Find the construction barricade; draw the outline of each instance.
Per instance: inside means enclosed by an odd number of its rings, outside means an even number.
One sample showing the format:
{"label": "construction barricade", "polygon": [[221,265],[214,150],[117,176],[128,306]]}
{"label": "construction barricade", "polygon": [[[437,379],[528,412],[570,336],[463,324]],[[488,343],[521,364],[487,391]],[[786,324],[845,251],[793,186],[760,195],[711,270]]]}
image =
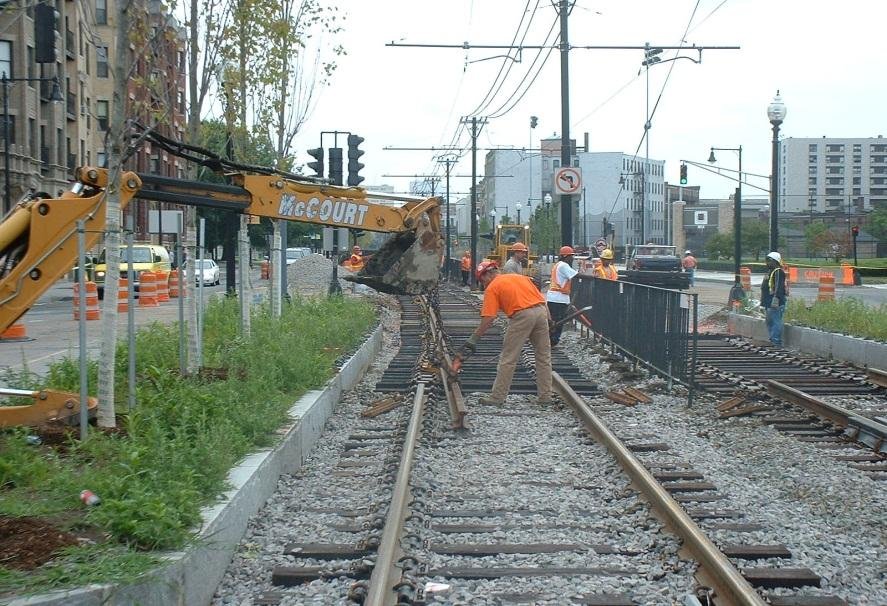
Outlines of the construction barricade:
{"label": "construction barricade", "polygon": [[119,281],[118,299],[117,308],[118,313],[128,313],[129,309],[128,304],[128,294],[129,282],[127,278],[121,277]]}
{"label": "construction barricade", "polygon": [[180,288],[179,273],[178,269],[174,269],[169,273],[168,292],[170,298],[176,298],[180,297]]}
{"label": "construction barricade", "polygon": [[[95,282],[87,281],[85,284],[85,299],[86,309],[85,320],[100,320],[100,312],[97,286]],[[80,284],[76,282],[73,286],[73,316],[75,321],[80,319]]]}
{"label": "construction barricade", "polygon": [[170,302],[168,283],[169,277],[169,272],[163,271],[154,272],[155,276],[156,296],[158,303]]}
{"label": "construction barricade", "polygon": [[260,269],[261,273],[260,274],[260,279],[265,280],[270,279],[270,262],[266,260],[261,261]]}
{"label": "construction barricade", "polygon": [[5,341],[9,340],[14,341],[23,340],[27,340],[26,328],[23,323],[16,323],[11,325],[4,331],[0,335],[0,341]]}
{"label": "construction barricade", "polygon": [[820,276],[818,293],[817,297],[817,301],[835,301],[835,279],[833,275],[826,275],[824,274]]}
{"label": "construction barricade", "polygon": [[740,267],[740,276],[741,284],[743,291],[747,292],[751,292],[751,269],[748,267]]}
{"label": "construction barricade", "polygon": [[156,276],[154,272],[145,271],[140,274],[139,299],[139,307],[156,307],[160,304],[157,299],[156,280]]}

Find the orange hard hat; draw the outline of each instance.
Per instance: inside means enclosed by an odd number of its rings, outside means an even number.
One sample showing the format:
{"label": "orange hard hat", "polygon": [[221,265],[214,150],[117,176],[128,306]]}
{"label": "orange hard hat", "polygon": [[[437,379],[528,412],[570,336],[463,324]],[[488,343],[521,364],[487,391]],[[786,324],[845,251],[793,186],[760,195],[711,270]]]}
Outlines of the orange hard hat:
{"label": "orange hard hat", "polygon": [[476,273],[476,278],[479,280],[489,271],[498,269],[498,264],[494,261],[483,261],[477,266]]}
{"label": "orange hard hat", "polygon": [[559,249],[559,256],[569,256],[574,255],[574,249],[571,247],[567,245],[563,246]]}
{"label": "orange hard hat", "polygon": [[522,251],[527,252],[528,250],[527,246],[520,242],[518,242],[513,245],[512,244],[511,250],[514,251]]}

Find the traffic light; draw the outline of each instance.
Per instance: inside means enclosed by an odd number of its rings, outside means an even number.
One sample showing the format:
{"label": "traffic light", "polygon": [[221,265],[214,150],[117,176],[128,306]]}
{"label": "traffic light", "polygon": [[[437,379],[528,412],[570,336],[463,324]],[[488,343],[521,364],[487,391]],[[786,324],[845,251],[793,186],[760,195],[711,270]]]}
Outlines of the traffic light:
{"label": "traffic light", "polygon": [[324,177],[324,149],[321,147],[307,150],[307,153],[314,158],[314,162],[310,162],[306,165],[315,172],[315,176],[322,178]]}
{"label": "traffic light", "polygon": [[348,169],[347,186],[356,186],[366,179],[360,175],[359,171],[366,166],[358,161],[365,152],[359,149],[359,145],[363,143],[364,138],[354,134],[350,134],[347,139],[348,147]]}
{"label": "traffic light", "polygon": [[334,185],[343,185],[343,152],[342,148],[330,148],[329,153],[329,181]]}
{"label": "traffic light", "polygon": [[538,123],[538,117],[536,116],[531,116],[530,119],[530,128],[536,128],[536,127]]}
{"label": "traffic light", "polygon": [[680,181],[679,181],[681,185],[685,185],[688,183],[687,174],[687,164],[681,164],[680,169]]}
{"label": "traffic light", "polygon": [[851,227],[852,236],[854,239],[858,238],[859,234],[859,227],[855,225]]}
{"label": "traffic light", "polygon": [[656,56],[662,53],[662,48],[651,48],[647,43],[644,54],[645,59],[641,65],[648,66],[652,65],[661,61],[661,57]]}

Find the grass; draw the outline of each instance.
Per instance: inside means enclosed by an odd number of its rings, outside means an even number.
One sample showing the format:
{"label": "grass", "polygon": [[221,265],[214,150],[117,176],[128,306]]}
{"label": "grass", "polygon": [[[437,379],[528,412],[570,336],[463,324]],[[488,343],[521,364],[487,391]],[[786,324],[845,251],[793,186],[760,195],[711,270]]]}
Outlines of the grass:
{"label": "grass", "polygon": [[785,320],[790,323],[876,340],[887,341],[887,305],[883,304],[878,307],[866,306],[860,299],[846,297],[835,301],[822,302],[818,301],[808,307],[804,301],[791,299],[786,310]]}
{"label": "grass", "polygon": [[[224,491],[227,471],[249,452],[273,442],[273,432],[286,421],[288,408],[303,392],[321,385],[333,374],[335,361],[358,345],[375,322],[375,312],[369,303],[341,298],[297,302],[285,307],[283,317],[276,321],[263,309],[254,314],[250,338],[239,336],[239,306],[232,299],[213,304],[206,312],[204,345],[206,365],[227,368],[227,380],[183,379],[178,373],[178,334],[175,326],[157,324],[137,334],[137,407],[123,416],[119,433],[93,431],[84,444],[72,439],[62,449],[28,446],[25,429],[0,434],[0,515],[81,515],[80,522],[110,537],[106,544],[95,546],[111,564],[97,568],[83,549],[72,549],[52,564],[26,574],[0,567],[0,592],[42,589],[113,579],[114,573],[143,571],[152,561],[139,552],[182,548],[192,537],[202,509]],[[69,358],[52,366],[44,386],[79,391],[78,361]],[[126,403],[126,347],[123,343],[118,350],[117,408],[119,413]],[[77,496],[86,488],[102,497],[101,506],[85,509]],[[90,389],[94,393],[96,365],[90,367]],[[17,385],[36,384],[34,376],[21,378]]]}

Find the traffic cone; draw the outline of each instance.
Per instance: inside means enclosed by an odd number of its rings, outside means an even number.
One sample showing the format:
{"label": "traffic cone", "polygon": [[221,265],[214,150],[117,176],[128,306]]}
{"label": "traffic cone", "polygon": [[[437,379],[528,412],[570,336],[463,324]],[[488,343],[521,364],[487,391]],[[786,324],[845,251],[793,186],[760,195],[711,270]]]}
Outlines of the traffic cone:
{"label": "traffic cone", "polygon": [[139,307],[157,307],[159,304],[157,298],[155,276],[153,272],[146,271],[141,273],[139,278],[140,282],[139,291]]}

